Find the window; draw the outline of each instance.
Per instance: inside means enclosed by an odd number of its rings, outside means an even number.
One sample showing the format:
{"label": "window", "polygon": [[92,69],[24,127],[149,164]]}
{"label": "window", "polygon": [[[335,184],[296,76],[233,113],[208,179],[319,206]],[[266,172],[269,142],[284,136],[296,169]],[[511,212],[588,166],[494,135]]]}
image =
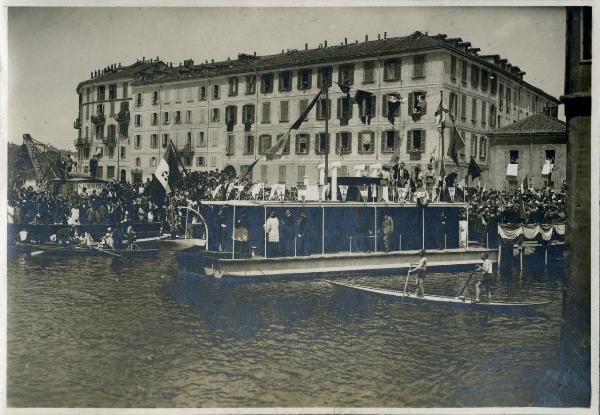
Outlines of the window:
{"label": "window", "polygon": [[369,83],[373,83],[374,81],[374,74],[375,62],[373,61],[363,62],[363,84]]}
{"label": "window", "polygon": [[122,159],[126,158],[126,151],[127,147],[123,146],[121,146],[121,149],[120,156]]}
{"label": "window", "polygon": [[185,156],[184,159],[185,166],[191,166],[192,162],[192,157],[190,156]]}
{"label": "window", "polygon": [[285,164],[279,166],[279,181],[277,181],[281,184],[285,184],[286,183],[287,167]]}
{"label": "window", "polygon": [[114,116],[115,112],[115,104],[114,102],[110,102],[110,108],[109,106],[110,110],[108,111],[110,111],[109,116]]}
{"label": "window", "polygon": [[451,117],[455,117],[457,116],[458,106],[458,96],[455,92],[450,92],[449,99],[449,113]]}
{"label": "window", "polygon": [[156,113],[152,113],[151,119],[152,125],[158,125],[158,113],[154,112]]}
{"label": "window", "polygon": [[254,104],[247,104],[242,107],[242,122],[247,126],[255,122],[255,108]]}
{"label": "window", "polygon": [[450,71],[450,78],[453,82],[456,80],[457,70],[457,59],[455,56],[451,56]]}
{"label": "window", "polygon": [[509,156],[510,164],[518,164],[519,156],[519,151],[517,150],[510,150],[509,152]]}
{"label": "window", "polygon": [[86,139],[89,138],[89,127],[87,126],[85,126],[85,137]]}
{"label": "window", "polygon": [[508,115],[511,111],[511,88],[507,86],[506,89],[506,112]]}
{"label": "window", "polygon": [[239,81],[238,77],[230,77],[229,80],[229,91],[228,95],[231,96],[237,96],[238,94],[238,85]]}
{"label": "window", "polygon": [[219,132],[215,129],[211,130],[211,145],[216,148],[218,140],[219,136]]}
{"label": "window", "polygon": [[141,135],[136,135],[135,137],[134,146],[136,149],[140,149],[142,145],[142,139]]}
{"label": "window", "polygon": [[256,92],[256,75],[247,75],[246,78],[246,95],[255,94]]}
{"label": "window", "polygon": [[169,124],[170,121],[169,116],[169,112],[164,112],[163,115],[163,123],[165,124]]}
{"label": "window", "polygon": [[162,92],[162,96],[163,94],[162,100],[164,104],[169,104],[170,100],[170,91],[166,89],[163,89]]}
{"label": "window", "polygon": [[86,101],[88,104],[91,100],[91,90],[90,88],[86,88]]}
{"label": "window", "polygon": [[278,90],[281,91],[291,91],[292,87],[292,72],[290,71],[283,71],[278,73]]}
{"label": "window", "polygon": [[175,91],[176,98],[175,99],[176,103],[181,103],[182,99],[181,88],[176,88]]}
{"label": "window", "polygon": [[485,126],[486,124],[486,103],[487,102],[483,101],[481,103],[481,122],[482,126]]}
{"label": "window", "polygon": [[167,148],[167,146],[169,142],[169,134],[165,133],[166,134],[163,134],[162,144],[162,148]]}
{"label": "window", "polygon": [[296,144],[295,148],[296,150],[296,154],[302,155],[303,154],[308,154],[309,152],[309,146],[310,142],[308,134],[297,134],[296,137]]}
{"label": "window", "polygon": [[487,154],[487,137],[482,136],[480,139],[479,155],[480,159],[485,159]]}
{"label": "window", "polygon": [[272,93],[273,91],[274,75],[273,73],[269,73],[265,74],[261,74],[261,93]]}
{"label": "window", "polygon": [[206,87],[207,86],[203,85],[199,87],[199,100],[202,101],[206,100]]}
{"label": "window", "polygon": [[86,120],[89,119],[89,105],[86,105],[85,108],[85,118]]}
{"label": "window", "polygon": [[138,93],[136,94],[135,105],[137,107],[139,107],[143,105],[143,97],[142,93]]}
{"label": "window", "polygon": [[327,150],[328,138],[328,134],[324,133],[317,133],[315,136],[315,154],[319,155],[321,154],[325,154]]}
{"label": "window", "polygon": [[151,157],[150,160],[150,166],[152,167],[156,167],[157,165],[157,157]]}
{"label": "window", "polygon": [[104,115],[104,105],[102,104],[98,104],[96,107],[96,111],[98,115]]}
{"label": "window", "polygon": [[[159,92],[157,91],[153,91],[152,96],[152,105],[158,105],[159,103]],[[141,97],[141,94],[139,94],[137,95]]]}
{"label": "window", "polygon": [[348,120],[352,119],[353,107],[352,102],[352,98],[345,96],[343,96],[337,99],[337,118],[341,120],[340,125],[348,125]]}
{"label": "window", "polygon": [[341,84],[345,84],[352,85],[354,82],[354,65],[352,64],[346,64],[342,65],[339,65],[338,70],[338,83]]}
{"label": "window", "polygon": [[211,114],[211,122],[219,122],[220,120],[220,109],[218,108],[213,108]]}
{"label": "window", "polygon": [[410,154],[410,152],[417,152],[424,153],[426,148],[425,144],[426,131],[419,129],[414,129],[407,132],[407,150]]}
{"label": "window", "polygon": [[555,150],[551,149],[553,150],[545,150],[545,159],[548,160],[553,164],[555,163],[555,158],[556,154]]}
{"label": "window", "polygon": [[475,134],[471,134],[471,155],[474,157],[478,156],[477,155],[477,137]]}
{"label": "window", "polygon": [[95,153],[93,153],[99,156],[97,157],[102,157],[103,155],[103,147],[97,147]]}
{"label": "window", "polygon": [[271,135],[264,134],[259,136],[259,144],[258,153],[261,154],[266,154],[267,151],[271,148],[272,144],[272,139]]}
{"label": "window", "polygon": [[317,86],[318,88],[322,88],[325,86],[331,86],[332,84],[332,67],[320,67],[322,68],[318,68],[317,77]]}
{"label": "window", "polygon": [[192,145],[192,133],[190,130],[188,133],[187,131],[186,142],[186,146],[187,148],[191,149]]}
{"label": "window", "polygon": [[297,86],[298,90],[306,90],[311,88],[312,86],[312,70],[310,69],[302,69],[298,71],[298,75]]}
{"label": "window", "polygon": [[497,84],[498,86],[497,78],[496,74],[492,73],[490,73],[490,91],[492,95],[496,95],[497,91]]}
{"label": "window", "polygon": [[122,88],[122,95],[123,99],[127,99],[128,97],[128,84],[127,82],[123,82]]}
{"label": "window", "polygon": [[157,149],[158,147],[158,134],[152,134],[151,136],[151,140],[150,147],[153,149]]}
{"label": "window", "polygon": [[264,123],[269,123],[271,122],[270,115],[270,102],[263,102],[262,107],[262,118],[261,122]]}
{"label": "window", "polygon": [[268,179],[268,166],[266,165],[261,165],[261,182],[266,183]]}
{"label": "window", "polygon": [[483,69],[481,71],[481,90],[483,91],[487,91],[489,82],[489,73],[487,70]]}
{"label": "window", "polygon": [[186,90],[186,100],[189,102],[193,102],[193,87],[187,87]]}
{"label": "window", "polygon": [[478,88],[479,84],[479,67],[472,65],[471,68],[471,86],[474,88]]}
{"label": "window", "polygon": [[225,109],[225,122],[227,126],[227,131],[233,131],[233,127],[237,122],[237,106],[233,105],[228,105]]}
{"label": "window", "polygon": [[502,112],[504,108],[504,86],[505,85],[501,84],[499,86],[499,111]]}
{"label": "window", "polygon": [[409,93],[408,104],[408,108],[409,114],[419,114],[424,115],[427,113],[426,96],[426,92],[422,91],[415,92]]}
{"label": "window", "polygon": [[425,70],[424,66],[425,60],[425,55],[416,55],[414,56],[413,57],[413,79],[422,78],[426,77],[425,76]]}
{"label": "window", "polygon": [[108,125],[107,134],[108,132],[107,136],[109,140],[113,140],[113,142],[116,138],[116,125]]}
{"label": "window", "polygon": [[352,136],[350,132],[341,132],[336,134],[336,154],[343,155],[350,154],[352,151]]}
{"label": "window", "polygon": [[465,60],[461,60],[461,80],[462,84],[466,86],[467,82],[468,70],[468,64]]}
{"label": "window", "polygon": [[207,110],[206,108],[202,108],[198,110],[199,118],[199,123],[203,124],[206,123],[207,114]]}
{"label": "window", "polygon": [[[306,109],[308,107],[308,103],[309,103],[307,99],[302,99],[300,100],[299,101],[299,114],[302,114]],[[303,122],[307,122],[310,116],[310,113],[308,113],[306,117],[303,121]]]}
{"label": "window", "polygon": [[253,155],[255,150],[254,149],[255,145],[254,144],[254,136],[252,135],[246,135],[244,141],[244,155]]}
{"label": "window", "polygon": [[214,86],[213,84],[212,91],[213,91],[212,98],[213,100],[217,100],[220,99],[220,86],[219,84],[215,84]]}
{"label": "window", "polygon": [[[382,97],[382,117],[387,118],[389,114],[388,113],[388,106],[389,100],[392,95],[393,94],[384,94]],[[400,116],[400,105],[398,105],[393,114],[394,118]],[[413,106],[412,108],[414,108],[414,104],[413,102]],[[411,108],[410,106],[408,107]]]}
{"label": "window", "polygon": [[205,135],[204,131],[199,131],[198,133],[198,137],[197,146],[201,147],[205,147],[206,145]]}
{"label": "window", "polygon": [[196,156],[196,167],[204,167],[206,164],[205,159],[206,158],[202,156],[198,156],[197,158]]}
{"label": "window", "polygon": [[358,152],[361,154],[370,154],[374,152],[374,132],[359,132],[359,143]]}
{"label": "window", "polygon": [[474,123],[476,123],[477,115],[477,99],[473,97],[472,100],[471,122]]}
{"label": "window", "polygon": [[110,146],[109,148],[108,146],[108,157],[112,159],[114,156],[115,150],[114,152],[114,147]]}
{"label": "window", "polygon": [[401,79],[401,59],[389,59],[384,61],[384,81],[396,81]]}
{"label": "window", "polygon": [[289,120],[289,113],[288,109],[289,105],[288,101],[280,101],[280,122],[288,122]]}
{"label": "window", "polygon": [[113,100],[117,98],[117,85],[115,84],[110,84],[109,87],[109,100]]}
{"label": "window", "polygon": [[182,121],[181,116],[181,112],[182,111],[178,110],[176,111],[175,112],[174,123],[177,124],[181,124]]}
{"label": "window", "polygon": [[461,118],[464,122],[466,120],[467,116],[467,96],[463,94],[461,96]]}
{"label": "window", "polygon": [[491,128],[496,126],[496,119],[497,113],[496,106],[492,104],[490,104],[490,109],[489,120]]}
{"label": "window", "polygon": [[104,170],[103,166],[99,166],[101,165],[97,166],[96,175],[97,178],[102,178],[103,176],[103,170]]}
{"label": "window", "polygon": [[381,149],[382,153],[393,153],[399,140],[399,136],[397,131],[392,130],[382,131],[381,144]]}
{"label": "window", "polygon": [[316,118],[317,120],[321,120],[330,119],[331,115],[331,99],[326,100],[325,98],[321,98],[317,101],[316,108]]}
{"label": "window", "polygon": [[141,127],[142,125],[142,115],[140,114],[136,114],[135,117],[135,126],[137,127]]}
{"label": "window", "polygon": [[227,156],[233,156],[235,153],[235,135],[233,134],[228,134],[227,136],[226,155]]}
{"label": "window", "polygon": [[192,123],[192,111],[190,110],[186,110],[186,113],[185,122],[189,124]]}
{"label": "window", "polygon": [[105,86],[98,86],[97,89],[97,101],[101,101],[105,100]]}
{"label": "window", "polygon": [[300,166],[297,166],[297,183],[299,184],[303,184],[304,182],[304,177],[306,174],[306,167],[302,165],[298,165]]}
{"label": "window", "polygon": [[96,138],[100,140],[103,138],[104,134],[104,125],[100,124],[97,124],[95,127],[95,134]]}
{"label": "window", "polygon": [[[289,155],[290,153],[290,144],[291,138],[288,138],[285,144],[282,154],[285,155]],[[285,134],[281,133],[279,134],[277,134],[275,143],[279,142]]]}
{"label": "window", "polygon": [[140,167],[141,165],[141,159],[140,157],[136,157],[135,161],[135,165],[136,167]]}
{"label": "window", "polygon": [[106,178],[109,179],[113,179],[115,176],[115,166],[107,166],[107,174]]}

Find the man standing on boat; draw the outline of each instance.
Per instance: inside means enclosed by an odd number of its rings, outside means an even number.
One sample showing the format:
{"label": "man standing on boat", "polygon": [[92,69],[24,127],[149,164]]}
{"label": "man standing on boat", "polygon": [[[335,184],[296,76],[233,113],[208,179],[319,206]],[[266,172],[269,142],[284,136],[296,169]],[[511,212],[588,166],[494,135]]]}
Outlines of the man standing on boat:
{"label": "man standing on boat", "polygon": [[[412,273],[417,272],[416,281],[417,286],[415,293],[417,296],[424,297],[424,280],[426,276],[427,264],[426,252],[423,248],[419,253],[421,258],[418,263],[410,265],[416,265],[413,269],[408,272]],[[420,290],[420,295],[418,294]]]}
{"label": "man standing on boat", "polygon": [[384,249],[387,254],[389,251],[390,237],[394,230],[394,224],[393,220],[390,215],[386,213],[384,216],[384,219],[382,225],[383,240],[384,248]]}
{"label": "man standing on boat", "polygon": [[306,247],[306,236],[307,222],[306,215],[304,211],[302,211],[299,216],[296,222],[296,235],[297,255],[302,256],[307,256]]}
{"label": "man standing on boat", "polygon": [[265,231],[267,235],[268,246],[266,251],[265,256],[275,257],[279,255],[279,244],[280,240],[279,229],[279,221],[276,216],[274,211],[271,211],[270,216],[267,220],[264,226]]}
{"label": "man standing on boat", "polygon": [[281,256],[294,256],[294,236],[295,232],[294,227],[294,221],[290,209],[286,209],[283,219],[280,222],[282,244],[281,248],[282,248]]}
{"label": "man standing on boat", "polygon": [[480,303],[480,298],[481,288],[487,290],[488,296],[488,302],[492,301],[491,300],[491,287],[493,283],[493,273],[492,261],[488,258],[488,254],[485,252],[480,256],[483,262],[481,266],[477,266],[477,268],[483,271],[482,277],[480,281],[475,285],[476,293],[476,297],[475,301]]}

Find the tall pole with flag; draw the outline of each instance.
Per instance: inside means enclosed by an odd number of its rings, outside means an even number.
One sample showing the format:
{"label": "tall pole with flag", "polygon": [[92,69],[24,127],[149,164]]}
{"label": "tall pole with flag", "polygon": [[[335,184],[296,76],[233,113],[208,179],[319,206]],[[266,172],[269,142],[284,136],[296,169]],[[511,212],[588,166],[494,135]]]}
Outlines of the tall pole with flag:
{"label": "tall pole with flag", "polygon": [[[445,176],[445,161],[444,157],[445,147],[444,139],[445,119],[445,113],[443,105],[443,89],[440,93],[440,103],[436,115],[440,118],[438,118],[438,129],[440,134],[441,150],[441,159],[440,176]],[[439,115],[437,113],[438,111]]]}
{"label": "tall pole with flag", "polygon": [[329,116],[330,116],[329,111],[329,100],[328,96],[329,86],[329,80],[326,80],[327,83],[325,89],[325,141],[326,139],[325,149],[324,184],[322,185],[326,186],[328,177],[329,145],[329,134],[328,130]]}

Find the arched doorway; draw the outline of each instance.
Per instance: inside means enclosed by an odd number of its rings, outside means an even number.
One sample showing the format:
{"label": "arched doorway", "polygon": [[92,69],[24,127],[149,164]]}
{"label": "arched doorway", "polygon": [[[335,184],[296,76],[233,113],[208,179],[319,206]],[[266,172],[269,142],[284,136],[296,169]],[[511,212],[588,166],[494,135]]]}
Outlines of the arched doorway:
{"label": "arched doorway", "polygon": [[126,176],[127,178],[126,170],[124,169],[122,169],[120,173],[120,181],[122,182],[126,182]]}

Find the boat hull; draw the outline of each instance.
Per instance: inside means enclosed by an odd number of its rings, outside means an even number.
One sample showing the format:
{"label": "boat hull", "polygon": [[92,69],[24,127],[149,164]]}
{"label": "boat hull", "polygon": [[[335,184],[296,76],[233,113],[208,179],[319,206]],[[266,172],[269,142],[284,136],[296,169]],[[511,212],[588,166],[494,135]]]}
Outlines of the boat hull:
{"label": "boat hull", "polygon": [[159,249],[138,249],[134,250],[118,249],[111,249],[80,246],[65,246],[45,244],[19,244],[14,246],[12,252],[20,252],[35,256],[53,257],[64,256],[68,257],[75,256],[99,256],[122,257],[142,257],[155,256],[159,251]]}
{"label": "boat hull", "polygon": [[173,240],[169,239],[162,239],[157,241],[158,249],[169,251],[180,251],[189,249],[195,247],[202,247],[206,245],[206,241],[202,239],[177,239]]}

